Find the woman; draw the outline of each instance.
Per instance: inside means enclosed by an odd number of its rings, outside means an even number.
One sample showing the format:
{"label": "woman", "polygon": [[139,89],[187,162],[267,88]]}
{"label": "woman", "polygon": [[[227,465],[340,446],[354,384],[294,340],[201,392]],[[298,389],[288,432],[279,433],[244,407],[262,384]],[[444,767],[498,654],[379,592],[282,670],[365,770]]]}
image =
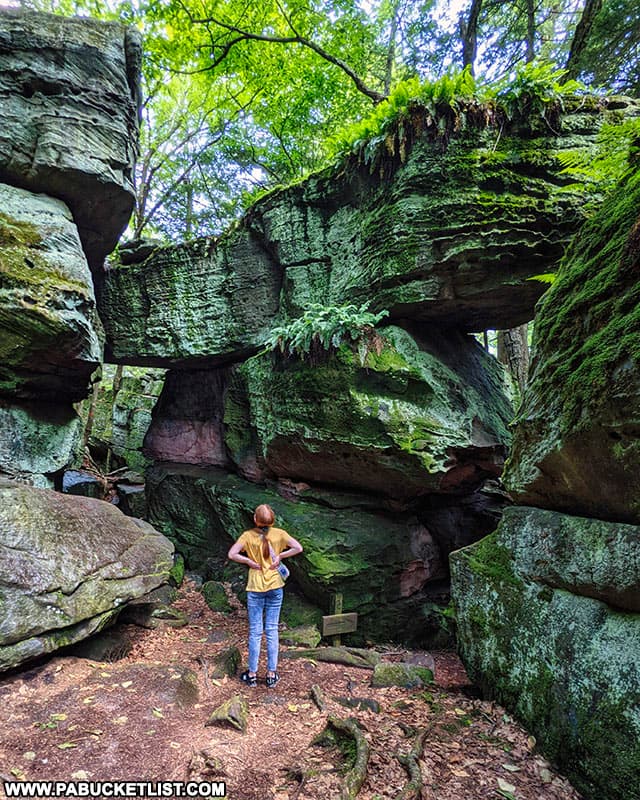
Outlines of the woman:
{"label": "woman", "polygon": [[247,585],[247,603],[249,622],[249,637],[248,644],[249,658],[248,669],[239,677],[250,687],[257,687],[257,672],[263,629],[266,635],[267,651],[267,670],[266,687],[274,687],[279,681],[277,669],[279,641],[278,634],[279,616],[283,598],[284,581],[278,571],[281,560],[301,553],[303,549],[300,543],[281,529],[272,527],[275,520],[275,514],[270,506],[263,504],[255,509],[254,518],[255,528],[243,532],[228,553],[229,559],[248,566],[249,570]]}

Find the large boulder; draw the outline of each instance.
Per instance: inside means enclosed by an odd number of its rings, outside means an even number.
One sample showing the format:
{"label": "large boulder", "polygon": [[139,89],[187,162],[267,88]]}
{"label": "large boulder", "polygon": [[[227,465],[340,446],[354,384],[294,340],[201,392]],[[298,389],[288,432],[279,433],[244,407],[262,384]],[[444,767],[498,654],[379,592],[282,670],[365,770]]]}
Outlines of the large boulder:
{"label": "large boulder", "polygon": [[97,315],[91,274],[70,211],[62,201],[0,183],[0,395],[60,403],[77,401],[86,395],[90,376],[102,359],[102,326]]}
{"label": "large boulder", "polygon": [[27,660],[83,638],[106,624],[130,600],[145,594],[167,580],[172,563],[173,545],[147,523],[127,517],[111,504],[97,500],[72,496],[26,486],[0,478],[0,671],[12,668]]}
{"label": "large boulder", "polygon": [[451,555],[452,591],[455,604],[460,652],[472,680],[518,715],[535,735],[544,753],[555,761],[589,800],[629,800],[634,794],[640,767],[640,550],[640,527],[570,516],[531,508],[508,508],[496,533]]}
{"label": "large boulder", "polygon": [[473,338],[458,332],[421,328],[412,334],[391,325],[382,329],[365,353],[343,346],[323,364],[314,365],[303,359],[279,360],[276,355],[262,354],[233,369],[233,378],[225,397],[225,443],[240,473],[253,480],[273,476],[300,481],[359,489],[400,499],[438,493],[466,494],[476,489],[485,478],[500,476],[509,436],[511,408],[504,393],[502,368]]}
{"label": "large boulder", "polygon": [[137,263],[127,255],[127,264],[109,269],[101,295],[101,315],[106,327],[110,358],[127,363],[185,367],[239,359],[261,346],[269,329],[281,316],[298,317],[310,303],[341,304],[374,300],[376,309],[389,308],[392,318],[432,321],[470,331],[513,327],[532,318],[534,305],[546,287],[532,277],[552,271],[585,216],[586,190],[579,177],[565,175],[558,155],[566,151],[592,152],[600,125],[640,114],[638,103],[619,99],[610,113],[606,102],[582,97],[564,114],[556,132],[541,119],[511,124],[487,114],[477,116],[477,125],[452,134],[447,142],[433,134],[429,112],[419,108],[385,141],[378,141],[378,156],[366,165],[355,158],[257,202],[240,223],[223,237],[150,251],[142,249]]}
{"label": "large boulder", "polygon": [[136,148],[138,121],[137,117],[141,48],[138,32],[120,25],[83,18],[69,18],[12,8],[1,8],[0,16],[0,181],[62,199],[71,208],[91,269],[99,269],[105,256],[113,249],[131,214],[134,198],[132,179]]}
{"label": "large boulder", "polygon": [[17,403],[0,400],[0,473],[41,488],[53,488],[53,480],[74,458],[79,448],[81,436],[80,419],[71,406],[30,402]]}
{"label": "large boulder", "polygon": [[292,573],[290,580],[299,586],[310,601],[329,612],[331,598],[337,591],[343,594],[345,611],[359,612],[358,636],[381,641],[392,639],[426,643],[438,628],[437,620],[431,617],[434,601],[441,601],[446,591],[441,580],[446,577],[446,553],[442,555],[434,538],[411,512],[386,508],[372,497],[323,492],[318,497],[311,491],[308,498],[286,499],[272,489],[256,485],[221,470],[176,466],[157,466],[148,475],[150,518],[153,524],[176,542],[176,547],[187,555],[187,560],[212,577],[223,578],[225,553],[242,531],[252,526],[253,510],[261,503],[270,503],[276,512],[278,524],[303,544],[304,554],[286,562]]}
{"label": "large boulder", "polygon": [[640,523],[640,281],[640,169],[637,163],[618,190],[608,198],[599,212],[586,224],[566,255],[557,280],[540,305],[535,326],[535,356],[529,382],[518,417],[506,483],[516,502],[618,521]]}

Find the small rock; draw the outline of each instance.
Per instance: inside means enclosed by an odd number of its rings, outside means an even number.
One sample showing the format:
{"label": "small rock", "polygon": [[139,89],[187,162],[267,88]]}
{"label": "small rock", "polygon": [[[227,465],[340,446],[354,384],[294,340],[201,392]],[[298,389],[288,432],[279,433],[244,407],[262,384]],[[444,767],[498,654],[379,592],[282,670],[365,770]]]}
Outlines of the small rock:
{"label": "small rock", "polygon": [[234,646],[224,650],[214,657],[213,661],[214,667],[211,673],[211,677],[218,679],[222,678],[226,676],[232,677],[236,674],[242,658],[239,649]]}
{"label": "small rock", "polygon": [[371,683],[372,687],[382,687],[399,686],[407,688],[411,688],[422,687],[433,683],[433,671],[429,668],[402,662],[398,663],[381,662],[374,667],[374,671]]}
{"label": "small rock", "polygon": [[204,726],[214,726],[231,727],[242,732],[246,731],[248,716],[248,705],[245,699],[240,695],[234,695],[230,699],[213,711],[211,715]]}
{"label": "small rock", "polygon": [[231,606],[227,597],[224,586],[221,582],[215,581],[208,581],[202,585],[201,592],[207,605],[211,610],[223,612],[227,612],[231,611]]}
{"label": "small rock", "polygon": [[215,630],[210,632],[207,638],[207,643],[219,643],[229,638],[229,634],[223,630]]}

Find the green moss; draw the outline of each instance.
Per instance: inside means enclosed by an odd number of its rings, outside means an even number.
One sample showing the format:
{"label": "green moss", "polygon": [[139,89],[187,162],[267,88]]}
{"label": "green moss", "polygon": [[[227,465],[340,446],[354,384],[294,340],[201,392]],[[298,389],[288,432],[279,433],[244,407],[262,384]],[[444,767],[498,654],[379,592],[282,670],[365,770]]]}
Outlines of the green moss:
{"label": "green moss", "polygon": [[513,557],[510,551],[498,542],[498,533],[494,532],[478,542],[469,548],[469,558],[468,563],[471,570],[476,573],[496,581],[518,587],[522,585],[522,581],[515,575],[513,567]]}
{"label": "green moss", "polygon": [[174,563],[169,572],[169,579],[172,584],[178,587],[181,586],[184,579],[185,569],[185,564],[184,557],[177,552],[174,557]]}
{"label": "green moss", "polygon": [[[600,213],[585,225],[565,257],[556,281],[543,300],[536,322],[534,348],[546,356],[540,359],[532,379],[538,396],[557,399],[563,427],[579,428],[597,414],[600,406],[607,401],[621,366],[640,363],[640,282],[630,279],[630,270],[639,263],[629,236],[639,218],[640,198],[640,171],[628,176],[620,188],[605,203]],[[525,420],[529,410],[525,404],[519,418]]]}
{"label": "green moss", "polygon": [[224,588],[223,584],[217,581],[207,581],[202,585],[201,592],[208,607],[214,611],[227,612],[231,611],[231,607]]}
{"label": "green moss", "polygon": [[17,220],[0,211],[0,247],[12,247],[17,245],[21,246],[34,247],[42,244],[42,238],[37,227],[32,223]]}

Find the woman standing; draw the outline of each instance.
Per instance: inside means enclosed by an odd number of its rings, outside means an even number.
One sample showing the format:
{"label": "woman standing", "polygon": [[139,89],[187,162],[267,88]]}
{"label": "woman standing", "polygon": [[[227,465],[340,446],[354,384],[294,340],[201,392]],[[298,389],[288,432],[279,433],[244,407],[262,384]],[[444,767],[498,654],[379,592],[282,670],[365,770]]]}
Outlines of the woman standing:
{"label": "woman standing", "polygon": [[284,530],[273,527],[275,515],[271,507],[263,503],[255,509],[254,518],[255,527],[242,533],[228,553],[229,559],[248,566],[249,570],[247,585],[247,604],[249,621],[248,658],[248,669],[239,677],[250,687],[257,687],[257,671],[263,630],[266,636],[267,650],[267,670],[266,687],[274,687],[279,681],[277,669],[279,641],[278,632],[279,616],[283,598],[284,581],[278,570],[281,560],[302,553],[303,547]]}

